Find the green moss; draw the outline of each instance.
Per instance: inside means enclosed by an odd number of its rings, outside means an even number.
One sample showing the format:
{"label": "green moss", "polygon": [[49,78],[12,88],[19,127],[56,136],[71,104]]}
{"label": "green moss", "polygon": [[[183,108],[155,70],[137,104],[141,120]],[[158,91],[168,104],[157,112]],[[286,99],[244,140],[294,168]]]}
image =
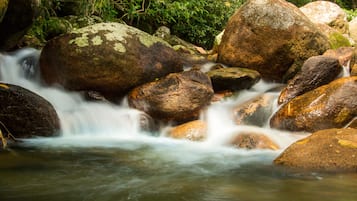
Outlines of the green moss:
{"label": "green moss", "polygon": [[341,34],[337,32],[335,32],[329,35],[329,42],[331,46],[332,49],[336,49],[340,47],[350,47],[351,45],[348,39]]}

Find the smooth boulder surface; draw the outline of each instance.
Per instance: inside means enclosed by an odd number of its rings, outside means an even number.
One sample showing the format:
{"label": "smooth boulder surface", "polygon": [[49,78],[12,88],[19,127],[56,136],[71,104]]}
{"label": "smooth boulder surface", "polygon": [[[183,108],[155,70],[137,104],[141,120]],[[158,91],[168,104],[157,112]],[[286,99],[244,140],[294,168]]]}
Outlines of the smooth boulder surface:
{"label": "smooth boulder surface", "polygon": [[173,73],[159,80],[145,84],[134,89],[128,94],[128,101],[130,106],[139,110],[143,111],[151,116],[155,119],[168,122],[170,121],[177,122],[185,122],[197,119],[202,109],[209,105],[214,94],[209,77],[202,72],[197,70],[193,70],[191,71],[187,71],[180,73]]}
{"label": "smooth boulder surface", "polygon": [[270,126],[273,128],[292,131],[301,131],[314,132],[320,130],[331,128],[341,128],[345,126],[354,118],[357,116],[357,76],[347,77],[338,79],[328,84],[291,99],[288,103],[284,104],[270,119]]}
{"label": "smooth boulder surface", "polygon": [[340,171],[357,172],[357,129],[345,128],[347,129],[332,129],[322,130],[314,133],[310,136],[296,142],[291,145],[279,156],[274,161],[275,164],[300,169],[298,170],[321,171]]}
{"label": "smooth boulder surface", "polygon": [[237,148],[250,149],[263,149],[278,150],[279,146],[273,141],[270,138],[263,134],[259,133],[252,133],[246,132],[248,133],[240,133],[235,136],[229,143],[230,146],[233,146]]}
{"label": "smooth boulder surface", "polygon": [[7,129],[15,138],[25,138],[37,136],[54,136],[58,134],[60,127],[60,121],[56,112],[52,105],[46,100],[40,96],[28,90],[18,86],[2,83],[0,83],[0,118],[1,124],[0,128],[3,133],[7,133]]}
{"label": "smooth boulder surface", "polygon": [[338,5],[335,3],[328,1],[315,1],[308,3],[301,7],[300,8],[300,9],[310,20],[316,24],[325,24],[330,26],[342,33],[347,33],[349,32],[348,27],[347,15],[345,11]]}
{"label": "smooth boulder surface", "polygon": [[305,61],[300,72],[296,75],[292,79],[288,81],[288,85],[284,88],[280,94],[278,101],[279,105],[287,102],[293,98],[297,96],[301,95],[318,87],[329,83],[339,76],[342,70],[342,67],[337,59],[332,57],[322,56],[314,56]]}
{"label": "smooth boulder surface", "polygon": [[135,87],[162,77],[173,72],[180,72],[183,68],[182,59],[179,54],[172,49],[166,42],[159,38],[152,36],[133,27],[118,23],[101,23],[88,26],[57,37],[49,41],[42,51],[40,59],[40,67],[43,80],[49,84],[58,84],[69,90],[86,90],[97,91],[107,96],[122,96]]}
{"label": "smooth boulder surface", "polygon": [[237,66],[256,70],[261,74],[263,79],[273,81],[281,82],[286,81],[294,76],[300,69],[304,61],[312,56],[320,55],[327,50],[330,46],[327,39],[311,21],[294,5],[283,0],[248,0],[229,20],[226,26],[218,52],[218,57],[217,61],[228,66]]}

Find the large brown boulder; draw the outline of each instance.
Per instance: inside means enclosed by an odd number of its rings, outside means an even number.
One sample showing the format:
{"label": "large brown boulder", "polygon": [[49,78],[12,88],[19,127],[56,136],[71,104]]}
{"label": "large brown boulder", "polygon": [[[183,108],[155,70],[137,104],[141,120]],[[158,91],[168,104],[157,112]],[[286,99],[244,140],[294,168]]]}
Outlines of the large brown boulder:
{"label": "large brown boulder", "polygon": [[185,122],[192,120],[197,119],[202,109],[210,103],[214,93],[212,87],[209,77],[200,71],[193,70],[191,71],[187,71],[180,73],[173,73],[157,81],[145,84],[134,89],[128,94],[128,101],[130,106],[145,112],[154,118],[164,121]]}
{"label": "large brown boulder", "polygon": [[261,74],[263,79],[281,82],[290,78],[298,72],[305,60],[312,56],[319,55],[329,49],[329,44],[327,39],[311,21],[294,5],[283,0],[249,0],[232,16],[227,24],[218,52],[218,61],[229,66],[237,66],[256,70]]}
{"label": "large brown boulder", "polygon": [[[25,34],[28,29],[32,24],[37,14],[39,7],[39,0],[9,0],[8,3],[7,9],[2,21],[0,24],[0,50],[9,50],[15,47],[19,41]],[[0,11],[3,4],[7,2],[7,1],[0,0]]]}
{"label": "large brown boulder", "polygon": [[356,172],[357,168],[357,129],[346,128],[348,129],[331,129],[319,131],[306,138],[299,140],[290,146],[279,156],[274,161],[275,164],[289,167],[314,171],[345,171]]}
{"label": "large brown boulder", "polygon": [[294,78],[288,81],[288,85],[282,91],[278,99],[278,103],[281,104],[285,103],[297,96],[301,95],[318,87],[329,83],[335,79],[339,75],[342,70],[342,66],[339,63],[338,59],[332,57],[322,56],[313,56],[304,62],[300,72],[294,76]]}
{"label": "large brown boulder", "polygon": [[294,131],[305,131],[312,132],[324,129],[333,128],[341,128],[350,122],[353,118],[357,116],[357,76],[347,77],[338,79],[328,84],[296,97],[284,105],[274,114],[270,120],[271,127],[279,129]]}
{"label": "large brown boulder", "polygon": [[109,96],[120,96],[137,86],[164,76],[173,72],[179,72],[183,70],[182,58],[164,41],[132,27],[123,24],[115,23],[100,23],[94,25],[85,27],[60,36],[53,39],[48,42],[42,51],[40,59],[40,67],[43,80],[49,84],[59,84],[68,89],[73,90],[88,90],[97,91]]}
{"label": "large brown boulder", "polygon": [[7,129],[15,138],[25,138],[35,136],[53,136],[59,133],[60,126],[60,122],[56,112],[52,105],[42,97],[21,87],[8,84],[0,83],[0,120],[1,124],[0,127],[2,132],[7,134]]}

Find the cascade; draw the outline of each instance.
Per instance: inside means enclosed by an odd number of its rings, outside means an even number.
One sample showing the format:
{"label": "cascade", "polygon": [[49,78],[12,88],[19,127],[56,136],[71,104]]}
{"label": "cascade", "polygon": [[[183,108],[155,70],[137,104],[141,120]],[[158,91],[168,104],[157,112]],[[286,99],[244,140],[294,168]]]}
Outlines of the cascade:
{"label": "cascade", "polygon": [[[304,137],[304,135],[296,135],[286,132],[270,129],[267,123],[262,127],[235,125],[230,114],[232,107],[240,104],[249,99],[257,96],[277,86],[276,84],[265,83],[262,81],[257,84],[250,90],[243,90],[239,96],[230,98],[226,100],[218,102],[212,104],[202,116],[202,119],[208,123],[208,136],[206,141],[198,143],[169,139],[165,137],[165,128],[160,134],[160,136],[153,136],[140,130],[139,120],[140,118],[140,112],[134,109],[129,108],[125,102],[120,105],[115,105],[103,102],[90,102],[83,99],[78,93],[66,91],[58,86],[52,87],[45,86],[41,84],[38,71],[38,62],[40,51],[35,49],[25,48],[16,52],[5,54],[0,54],[0,76],[2,82],[21,86],[30,90],[40,95],[52,103],[58,114],[61,121],[62,133],[60,137],[55,139],[51,138],[28,140],[34,143],[45,142],[56,146],[65,144],[73,146],[116,146],[116,142],[125,141],[134,144],[143,143],[158,144],[181,144],[199,147],[206,149],[221,147],[231,138],[234,133],[245,132],[247,131],[264,133],[271,139],[280,146],[281,151],[293,142],[300,138]],[[269,92],[277,97],[278,93]]]}

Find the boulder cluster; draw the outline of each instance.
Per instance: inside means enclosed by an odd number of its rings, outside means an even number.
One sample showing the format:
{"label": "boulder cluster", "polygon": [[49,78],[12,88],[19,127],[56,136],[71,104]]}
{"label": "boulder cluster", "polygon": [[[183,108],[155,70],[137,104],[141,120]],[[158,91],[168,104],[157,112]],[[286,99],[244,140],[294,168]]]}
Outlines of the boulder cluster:
{"label": "boulder cluster", "polygon": [[[219,42],[211,51],[203,51],[193,45],[181,41],[187,48],[173,48],[172,44],[159,34],[151,35],[133,27],[118,23],[98,23],[68,32],[49,40],[43,49],[40,58],[40,72],[43,83],[49,86],[60,86],[68,90],[89,94],[95,94],[103,100],[116,104],[124,98],[128,100],[129,106],[143,112],[157,124],[174,125],[166,132],[169,137],[203,142],[207,136],[207,123],[199,119],[200,115],[212,102],[245,89],[249,89],[260,80],[284,84],[278,99],[268,92],[249,100],[233,108],[232,119],[238,125],[269,126],[274,129],[307,133],[311,135],[291,145],[274,161],[276,164],[307,169],[334,171],[357,171],[357,78],[357,51],[353,46],[357,41],[357,17],[349,23],[344,11],[334,3],[325,1],[315,1],[299,8],[284,0],[248,0],[229,20]],[[0,122],[17,137],[30,137],[35,135],[48,136],[55,135],[60,129],[58,117],[52,106],[46,101],[31,92],[19,87],[2,83],[0,87],[1,110],[0,115]],[[0,49],[6,51],[14,48],[33,18],[39,1],[23,1],[30,4],[19,6],[27,11],[17,14],[19,7],[12,4],[17,0],[0,0]],[[228,142],[229,146],[248,149],[279,149],[279,145],[262,133],[239,133]],[[24,15],[22,19],[14,18],[13,15]],[[18,125],[26,125],[19,129]]]}

